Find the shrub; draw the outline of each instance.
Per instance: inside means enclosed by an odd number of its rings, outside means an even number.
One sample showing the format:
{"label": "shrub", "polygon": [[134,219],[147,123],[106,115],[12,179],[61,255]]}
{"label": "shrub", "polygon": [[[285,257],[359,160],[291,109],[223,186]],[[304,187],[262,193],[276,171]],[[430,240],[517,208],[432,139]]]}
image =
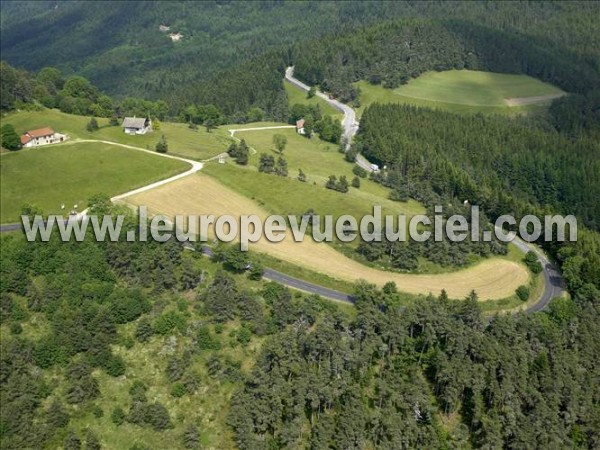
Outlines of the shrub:
{"label": "shrub", "polygon": [[167,153],[168,151],[168,144],[164,135],[165,134],[163,134],[160,141],[156,144],[155,149],[158,153]]}
{"label": "shrub", "polygon": [[251,267],[248,273],[248,277],[249,279],[254,281],[258,281],[262,279],[264,273],[264,269],[262,265],[260,263],[254,262]]}
{"label": "shrub", "polygon": [[98,130],[99,128],[98,122],[97,121],[95,117],[92,117],[86,126],[86,130],[89,132],[93,132]]}
{"label": "shrub", "polygon": [[112,422],[116,425],[118,426],[124,423],[126,416],[125,412],[124,411],[121,407],[117,407],[112,411],[111,418]]}
{"label": "shrub", "polygon": [[178,398],[179,398],[186,394],[187,390],[183,384],[183,383],[178,382],[176,383],[175,383],[171,386],[170,391],[171,396]]}
{"label": "shrub", "polygon": [[530,295],[530,291],[528,287],[524,285],[520,285],[516,290],[516,294],[519,298],[521,301],[525,301],[528,299]]}
{"label": "shrub", "polygon": [[367,170],[358,165],[354,165],[353,170],[353,174],[361,178],[366,178],[368,174]]}

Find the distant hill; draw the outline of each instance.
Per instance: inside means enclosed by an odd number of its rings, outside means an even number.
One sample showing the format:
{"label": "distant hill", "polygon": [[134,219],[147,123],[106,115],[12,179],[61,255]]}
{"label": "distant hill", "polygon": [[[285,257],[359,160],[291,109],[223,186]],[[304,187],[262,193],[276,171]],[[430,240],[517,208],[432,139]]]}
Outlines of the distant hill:
{"label": "distant hill", "polygon": [[[293,56],[292,46],[327,35],[326,40],[341,34],[351,34],[362,26],[381,22],[388,19],[458,19],[487,28],[507,30],[511,35],[524,34],[568,50],[577,49],[577,57],[587,63],[593,64],[599,44],[593,18],[597,3],[568,4],[538,3],[525,5],[512,3],[466,3],[438,4],[430,2],[234,2],[230,1],[196,2],[3,1],[0,6],[1,18],[0,25],[2,58],[14,66],[34,70],[47,66],[57,67],[66,75],[74,74],[83,75],[108,94],[118,97],[133,96],[155,99],[162,98],[174,104],[179,98],[189,98],[190,86],[215,77],[217,73],[274,49],[280,50],[290,62]],[[337,49],[339,64],[357,55]],[[174,43],[167,35],[172,32],[184,36]],[[170,26],[169,32],[159,30],[160,25]],[[576,19],[580,27],[576,29],[569,25]]]}
{"label": "distant hill", "polygon": [[[67,74],[73,72],[89,78],[102,89],[113,95],[159,96],[167,90],[187,85],[191,82],[205,79],[219,71],[273,48],[287,45],[309,38],[393,16],[411,13],[412,6],[392,3],[326,2],[103,2],[65,1],[22,2],[2,1],[1,46],[2,57],[15,66],[35,70],[45,66],[55,66]],[[167,35],[172,32],[184,35],[178,42],[173,42]],[[160,31],[159,25],[169,25],[169,31]]]}

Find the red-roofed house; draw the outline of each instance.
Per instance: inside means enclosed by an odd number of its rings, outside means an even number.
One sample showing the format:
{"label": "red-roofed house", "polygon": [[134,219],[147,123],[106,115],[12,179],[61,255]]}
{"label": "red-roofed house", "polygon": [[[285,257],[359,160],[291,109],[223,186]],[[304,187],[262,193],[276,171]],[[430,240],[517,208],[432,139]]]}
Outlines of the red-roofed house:
{"label": "red-roofed house", "polygon": [[62,142],[66,140],[67,136],[56,132],[50,127],[45,127],[43,128],[27,131],[20,137],[23,147],[32,147]]}
{"label": "red-roofed house", "polygon": [[297,133],[304,135],[305,133],[304,124],[305,126],[305,120],[303,119],[299,119],[296,123],[296,127]]}

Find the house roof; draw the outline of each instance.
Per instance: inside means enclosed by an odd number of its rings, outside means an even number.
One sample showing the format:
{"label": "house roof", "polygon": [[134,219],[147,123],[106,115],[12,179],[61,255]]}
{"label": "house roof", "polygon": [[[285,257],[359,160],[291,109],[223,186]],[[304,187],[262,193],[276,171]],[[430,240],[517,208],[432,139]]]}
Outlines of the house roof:
{"label": "house roof", "polygon": [[123,128],[144,128],[147,119],[145,118],[126,117],[125,119],[124,117],[123,125],[122,123]]}
{"label": "house roof", "polygon": [[305,121],[304,119],[301,119],[296,122],[296,128],[298,128],[299,129],[304,127]]}
{"label": "house roof", "polygon": [[21,137],[21,144],[25,144],[31,140],[36,138],[48,136],[52,135],[55,133],[53,129],[49,127],[43,127],[45,128],[33,129],[35,130],[26,131]]}

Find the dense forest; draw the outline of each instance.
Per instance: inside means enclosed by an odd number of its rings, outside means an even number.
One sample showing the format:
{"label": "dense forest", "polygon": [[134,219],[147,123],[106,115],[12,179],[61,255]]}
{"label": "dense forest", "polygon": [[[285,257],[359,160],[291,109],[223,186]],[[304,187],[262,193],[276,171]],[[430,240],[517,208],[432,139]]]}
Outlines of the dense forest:
{"label": "dense forest", "polygon": [[[0,23],[2,34],[1,50],[4,58],[16,66],[36,71],[45,66],[56,66],[69,75],[76,74],[85,76],[109,94],[122,98],[130,96],[179,101],[191,95],[202,95],[206,86],[196,92],[197,85],[208,79],[207,87],[221,77],[216,73],[229,69],[257,56],[252,65],[252,70],[261,69],[260,56],[270,49],[281,49],[308,38],[348,29],[405,14],[418,14],[425,8],[418,3],[382,2],[237,2],[233,1],[187,2],[111,2],[110,9],[97,2],[69,2],[65,1],[15,2],[2,2],[2,18]],[[180,42],[173,42],[158,29],[160,24],[170,26],[170,32],[179,32],[184,35]],[[253,83],[256,78],[251,78],[245,83]]]}
{"label": "dense forest", "polygon": [[[584,95],[600,87],[597,23],[598,4],[593,2],[494,3],[454,2],[450,4],[426,2],[215,2],[168,2],[113,2],[111,8],[88,2],[2,2],[2,56],[12,65],[36,71],[46,66],[55,66],[67,76],[82,75],[119,102],[127,96],[166,101],[174,118],[191,104],[213,104],[230,118],[244,114],[253,106],[267,111],[267,118],[281,119],[285,103],[281,79],[285,65],[295,64],[297,76],[312,84],[319,84],[344,100],[353,100],[357,93],[350,83],[363,78],[392,88],[425,71],[449,68],[465,68],[527,74],[552,82],[567,91]],[[173,42],[157,29],[163,23],[184,34],[182,42]]]}
{"label": "dense forest", "polygon": [[[2,448],[105,448],[112,435],[106,425],[168,434],[171,448],[199,448],[207,418],[178,413],[190,401],[199,401],[203,385],[232,386],[234,391],[221,426],[231,426],[238,448],[410,448],[597,448],[600,443],[599,343],[600,295],[590,284],[572,289],[574,299],[555,299],[546,313],[496,317],[490,323],[481,315],[475,293],[462,302],[449,301],[446,296],[415,299],[408,307],[400,306],[393,282],[380,289],[362,282],[355,289],[355,314],[314,297],[294,293],[273,282],[242,282],[248,256],[227,247],[216,250],[214,263],[204,262],[200,253],[186,252],[177,243],[96,243],[28,242],[21,235],[2,236],[0,258],[2,349],[0,437]],[[160,360],[159,384],[148,386],[146,376],[134,373],[127,348],[138,354],[147,345],[170,350]],[[230,355],[230,348],[251,348],[262,342],[251,366]],[[133,449],[155,448],[152,442],[143,437]],[[112,388],[124,385],[127,396],[115,396]],[[261,273],[258,265],[247,277],[259,281]],[[156,392],[168,391],[170,400],[157,400]],[[206,271],[206,264],[223,264],[223,269]],[[236,330],[225,336],[223,328]]]}
{"label": "dense forest", "polygon": [[383,166],[390,165],[389,181],[396,189],[407,192],[410,196],[429,204],[440,204],[441,199],[461,199],[485,206],[487,212],[495,217],[511,212],[520,217],[531,211],[531,205],[536,205],[541,211],[548,205],[556,211],[577,215],[587,226],[598,230],[600,226],[600,161],[598,154],[600,147],[596,139],[583,135],[574,140],[544,124],[526,120],[478,115],[460,115],[402,105],[376,105],[368,108],[362,116],[357,148],[367,157]]}
{"label": "dense forest", "polygon": [[600,212],[598,200],[600,193],[600,146],[593,132],[579,132],[576,136],[559,131],[544,119],[512,119],[503,117],[476,115],[461,115],[403,105],[383,105],[375,104],[366,109],[361,119],[361,124],[354,151],[360,151],[371,159],[389,167],[371,178],[392,189],[392,197],[400,199],[415,198],[431,208],[435,205],[452,205],[445,212],[447,216],[464,208],[463,202],[479,205],[492,220],[503,214],[511,214],[518,219],[527,214],[533,214],[541,218],[548,214],[574,214],[578,219],[578,241],[573,243],[541,242],[562,264],[565,281],[570,289],[577,289],[585,284],[594,289],[600,289],[600,235],[598,231]]}

